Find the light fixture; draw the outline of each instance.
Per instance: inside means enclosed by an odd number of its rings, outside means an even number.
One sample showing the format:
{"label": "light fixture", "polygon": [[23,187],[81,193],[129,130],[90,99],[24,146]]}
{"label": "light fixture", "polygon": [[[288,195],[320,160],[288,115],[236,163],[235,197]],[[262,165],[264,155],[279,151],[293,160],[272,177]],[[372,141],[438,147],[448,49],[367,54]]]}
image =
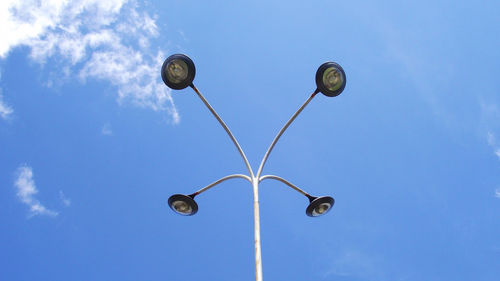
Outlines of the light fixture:
{"label": "light fixture", "polygon": [[178,90],[183,89],[191,85],[194,79],[196,71],[195,66],[192,60],[187,56],[183,54],[175,54],[168,57],[164,62],[162,66],[161,73],[162,78],[165,84],[170,88]]}
{"label": "light fixture", "polygon": [[346,76],[344,71],[340,65],[334,62],[326,62],[321,65],[318,69],[316,73],[316,84],[319,91],[325,95],[331,97],[339,96],[344,89],[346,84]]}
{"label": "light fixture", "polygon": [[325,214],[330,211],[333,206],[335,202],[333,198],[329,196],[317,197],[309,196],[310,203],[306,209],[306,214],[309,216],[313,217],[317,217]]}
{"label": "light fixture", "polygon": [[189,216],[196,214],[198,210],[198,206],[194,199],[194,196],[190,195],[176,194],[171,196],[168,200],[168,204],[171,209],[180,215]]}

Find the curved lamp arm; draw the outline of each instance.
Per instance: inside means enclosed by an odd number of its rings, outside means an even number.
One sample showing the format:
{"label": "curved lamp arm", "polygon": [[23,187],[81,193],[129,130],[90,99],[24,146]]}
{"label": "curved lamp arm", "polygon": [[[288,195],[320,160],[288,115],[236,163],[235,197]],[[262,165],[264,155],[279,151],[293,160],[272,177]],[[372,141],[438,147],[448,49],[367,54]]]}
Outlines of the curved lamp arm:
{"label": "curved lamp arm", "polygon": [[221,183],[229,179],[236,178],[242,178],[247,180],[251,183],[252,181],[250,177],[246,175],[240,174],[235,174],[227,176],[226,176],[204,187],[192,194],[190,196],[194,197]]}
{"label": "curved lamp arm", "polygon": [[317,88],[311,95],[304,103],[292,116],[279,132],[274,139],[265,154],[259,167],[256,177],[259,178],[262,172],[264,166],[270,153],[281,136],[290,125],[301,112],[308,104],[314,97],[319,91]]}
{"label": "curved lamp arm", "polygon": [[306,192],[293,184],[282,178],[278,176],[272,175],[266,175],[259,178],[259,182],[260,182],[266,179],[272,179],[277,180],[287,185],[298,192],[309,198],[311,198],[311,196]]}
{"label": "curved lamp arm", "polygon": [[214,109],[208,102],[201,93],[194,85],[193,83],[189,86],[193,89],[203,102],[213,115],[218,121],[224,129],[231,139],[234,144],[238,150],[240,154],[243,159],[251,177],[253,178],[254,177],[253,170],[252,170],[248,160],[239,144],[234,136],[227,126]]}

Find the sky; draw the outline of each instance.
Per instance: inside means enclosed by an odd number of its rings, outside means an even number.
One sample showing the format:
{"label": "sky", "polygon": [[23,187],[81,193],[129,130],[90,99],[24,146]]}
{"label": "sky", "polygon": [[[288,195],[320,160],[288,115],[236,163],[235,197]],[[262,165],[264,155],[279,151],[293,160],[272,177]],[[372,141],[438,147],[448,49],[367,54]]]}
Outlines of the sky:
{"label": "sky", "polygon": [[191,89],[171,91],[161,82],[160,69],[164,59],[174,53],[185,53],[193,59],[197,70],[194,82],[235,134],[255,171],[275,134],[315,89],[314,75],[324,61],[338,62],[346,72],[347,88],[336,98],[317,95],[280,139],[264,168],[264,174],[277,174],[316,196],[328,195],[336,198],[334,207],[327,215],[313,219],[305,215],[308,199],[279,182],[268,180],[260,184],[260,200],[263,276],[265,280],[336,280],[340,281],[445,280],[498,280],[500,275],[500,69],[500,2],[496,1],[348,1],[147,1],[124,0],[26,1],[5,0],[0,2],[0,245],[0,280],[254,280],[252,188],[244,179],[229,180],[196,197],[200,211],[190,218],[177,215],[166,206],[169,196],[177,193],[188,194],[228,174],[248,173],[230,139]]}

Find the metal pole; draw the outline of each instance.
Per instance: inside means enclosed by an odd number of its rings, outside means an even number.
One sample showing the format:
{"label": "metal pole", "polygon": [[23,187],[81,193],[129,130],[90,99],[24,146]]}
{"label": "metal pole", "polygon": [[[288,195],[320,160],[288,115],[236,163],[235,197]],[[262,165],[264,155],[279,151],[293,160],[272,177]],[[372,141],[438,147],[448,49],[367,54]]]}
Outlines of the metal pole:
{"label": "metal pole", "polygon": [[259,182],[264,180],[267,179],[272,179],[277,180],[287,185],[298,192],[305,196],[309,198],[310,196],[307,192],[303,190],[286,180],[278,176],[272,175],[266,175],[261,177],[260,176]]}
{"label": "metal pole", "polygon": [[259,181],[257,177],[252,178],[252,182],[254,202],[254,234],[255,240],[254,238],[255,250],[255,281],[263,281],[262,272],[262,265],[261,250],[260,227],[260,219],[259,202],[258,189]]}
{"label": "metal pole", "polygon": [[197,88],[192,83],[190,86],[195,92],[224,129],[229,136],[239,152],[245,163],[250,175],[249,177],[239,174],[227,176],[209,185],[192,194],[197,195],[226,180],[232,178],[238,177],[247,179],[251,179],[254,201],[254,234],[255,256],[255,281],[263,281],[262,272],[261,244],[260,231],[260,215],[258,189],[260,181],[268,178],[278,180],[286,184],[304,195],[308,196],[308,194],[289,182],[277,176],[271,175],[260,177],[267,159],[270,153],[281,136],[289,126],[320,90],[316,89],[300,108],[296,111],[280,131],[271,144],[264,156],[257,172],[255,176],[247,158],[238,142],[223,120],[219,116]]}
{"label": "metal pole", "polygon": [[248,179],[251,179],[253,189],[254,203],[254,232],[255,242],[254,240],[255,248],[255,281],[262,281],[262,267],[261,250],[260,227],[260,217],[258,195],[258,191],[259,177],[254,177],[254,174],[248,160],[241,147],[234,136],[225,123],[216,112],[212,106],[208,102],[197,88],[192,83],[190,86],[196,93],[205,105],[217,120],[224,129],[229,136],[239,152],[244,161],[250,175],[250,177],[246,177],[245,175],[231,175],[223,178],[192,194],[195,195],[205,191],[210,188],[225,180],[236,177],[240,177]]}
{"label": "metal pole", "polygon": [[257,172],[256,177],[259,178],[263,170],[265,164],[269,155],[277,142],[281,136],[291,124],[295,119],[302,111],[315,96],[319,91],[317,88],[311,95],[304,103],[292,116],[282,128],[276,136],[269,147],[264,156]]}
{"label": "metal pole", "polygon": [[241,174],[235,174],[227,176],[226,176],[204,187],[190,195],[196,196],[219,184],[229,179],[236,178],[241,178],[245,179],[251,183],[253,182],[251,178],[249,176]]}
{"label": "metal pole", "polygon": [[254,177],[253,171],[246,156],[238,142],[228,127],[215,110],[208,102],[198,89],[193,85],[195,84],[191,84],[190,87],[192,88],[202,101],[212,114],[217,120],[224,129],[228,135],[231,139],[233,143],[236,147],[245,163],[246,166],[248,171],[249,171],[250,177]]}

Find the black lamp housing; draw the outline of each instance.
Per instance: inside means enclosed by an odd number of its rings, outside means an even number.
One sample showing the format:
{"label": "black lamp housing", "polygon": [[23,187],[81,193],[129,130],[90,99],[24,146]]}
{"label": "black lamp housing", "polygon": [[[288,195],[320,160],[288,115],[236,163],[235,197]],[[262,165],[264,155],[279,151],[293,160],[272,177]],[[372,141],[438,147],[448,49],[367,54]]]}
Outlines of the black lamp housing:
{"label": "black lamp housing", "polygon": [[308,216],[315,217],[323,215],[330,211],[333,206],[335,201],[332,197],[328,196],[317,197],[309,196],[308,196],[310,203],[306,209],[306,213]]}
{"label": "black lamp housing", "polygon": [[[334,62],[324,62],[318,69],[316,73],[316,83],[318,90],[326,96],[330,97],[334,97],[340,95],[344,89],[346,84],[346,76],[344,71],[342,67],[338,64]],[[328,83],[332,83],[333,81],[333,85]]]}
{"label": "black lamp housing", "polygon": [[167,86],[172,89],[176,90],[180,90],[185,88],[191,85],[194,79],[196,71],[195,66],[192,60],[187,56],[183,54],[175,54],[168,57],[163,63],[161,71],[161,75],[162,79]]}
{"label": "black lamp housing", "polygon": [[198,206],[194,199],[194,195],[173,194],[168,200],[168,204],[171,209],[175,212],[181,215],[187,216],[191,216],[197,213],[198,209]]}

